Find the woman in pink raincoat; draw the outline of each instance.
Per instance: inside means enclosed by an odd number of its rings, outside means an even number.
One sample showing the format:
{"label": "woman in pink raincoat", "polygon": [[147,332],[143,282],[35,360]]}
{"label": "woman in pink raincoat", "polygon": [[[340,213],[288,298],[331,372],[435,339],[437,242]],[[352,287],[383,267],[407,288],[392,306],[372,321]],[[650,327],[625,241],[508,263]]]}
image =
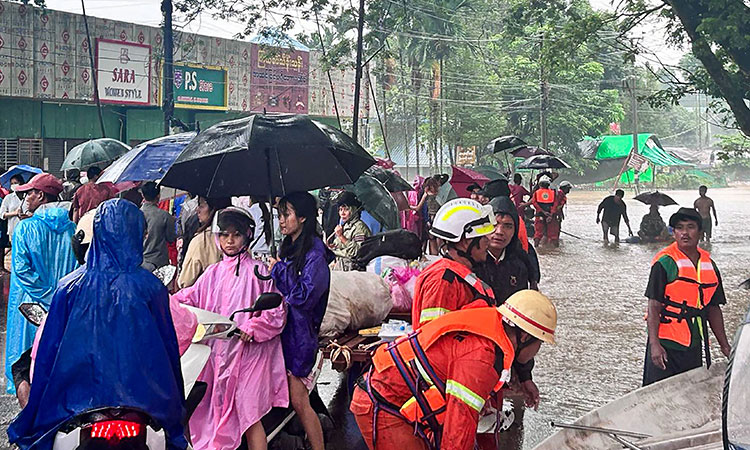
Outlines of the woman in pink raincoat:
{"label": "woman in pink raincoat", "polygon": [[[266,449],[266,436],[260,420],[273,407],[287,407],[289,400],[288,387],[280,336],[285,324],[286,313],[283,305],[278,308],[253,314],[247,313],[237,314],[234,319],[241,331],[240,336],[227,340],[215,340],[210,343],[212,350],[211,356],[199,379],[209,384],[206,394],[190,419],[190,429],[193,446],[196,450],[234,450],[239,446],[244,432],[251,450]],[[223,256],[223,260],[208,267],[193,285],[172,296],[181,303],[208,310],[228,317],[234,311],[251,306],[262,292],[276,292],[272,281],[259,280],[254,273],[256,267],[261,275],[268,275],[268,270],[262,263],[251,258],[247,250],[254,232],[254,224],[250,214],[241,208],[229,207],[217,213],[214,227]]]}

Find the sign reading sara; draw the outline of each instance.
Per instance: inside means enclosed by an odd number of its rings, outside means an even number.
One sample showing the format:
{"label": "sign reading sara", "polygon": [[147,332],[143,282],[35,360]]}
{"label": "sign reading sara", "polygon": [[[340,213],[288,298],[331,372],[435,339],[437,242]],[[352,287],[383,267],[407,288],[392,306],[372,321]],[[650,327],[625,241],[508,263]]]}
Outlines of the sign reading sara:
{"label": "sign reading sara", "polygon": [[180,108],[216,110],[224,110],[228,109],[227,84],[227,69],[223,67],[196,65],[177,62],[174,66],[174,95],[175,107]]}
{"label": "sign reading sara", "polygon": [[151,46],[142,44],[103,39],[96,39],[96,62],[99,97],[103,103],[129,104],[136,105],[148,105],[150,96],[151,52]]}

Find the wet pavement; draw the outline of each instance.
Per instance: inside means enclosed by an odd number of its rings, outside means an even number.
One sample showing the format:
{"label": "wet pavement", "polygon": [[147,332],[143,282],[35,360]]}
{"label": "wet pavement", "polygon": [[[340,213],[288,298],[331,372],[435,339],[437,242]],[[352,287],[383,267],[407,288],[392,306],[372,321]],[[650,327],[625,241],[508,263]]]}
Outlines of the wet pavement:
{"label": "wet pavement", "polygon": [[[558,309],[557,346],[544,345],[537,359],[534,378],[540,389],[542,401],[538,411],[525,411],[523,425],[515,430],[523,442],[507,448],[531,448],[554,431],[549,427],[549,421],[570,421],[640,386],[646,339],[644,315],[646,302],[643,296],[652,258],[661,245],[614,244],[604,245],[601,241],[601,228],[595,223],[596,207],[606,193],[572,191],[562,229],[583,239],[564,236],[560,248],[539,248],[542,271],[541,291],[552,298]],[[714,241],[709,249],[721,272],[727,297],[727,304],[723,309],[730,342],[742,316],[750,304],[750,291],[739,290],[738,284],[750,276],[750,187],[740,188],[710,189],[708,195],[715,200],[719,216],[719,226],[714,227]],[[326,368],[318,387],[337,423],[328,448],[354,450],[365,449],[348,409],[345,377]],[[8,448],[5,429],[18,410],[14,398],[0,394],[0,448]],[[633,199],[630,191],[625,195],[632,227],[636,232],[641,218],[649,208]],[[683,206],[691,206],[698,191],[667,191],[670,195]],[[1,343],[4,355],[5,313],[0,318]],[[662,216],[666,222],[677,206],[662,208]],[[713,359],[723,359],[713,338]],[[627,231],[623,223],[620,236],[625,239]]]}

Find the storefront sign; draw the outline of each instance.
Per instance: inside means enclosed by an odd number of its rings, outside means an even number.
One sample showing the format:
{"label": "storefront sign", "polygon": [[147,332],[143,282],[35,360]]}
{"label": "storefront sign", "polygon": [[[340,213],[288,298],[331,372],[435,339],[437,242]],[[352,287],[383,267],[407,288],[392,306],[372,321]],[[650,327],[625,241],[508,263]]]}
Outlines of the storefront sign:
{"label": "storefront sign", "polygon": [[250,95],[251,111],[304,114],[308,114],[308,90],[309,52],[278,47],[271,47],[253,43],[251,50],[251,65],[252,71],[250,83]]}
{"label": "storefront sign", "polygon": [[208,66],[179,63],[174,65],[174,99],[176,108],[182,108],[212,110],[227,110],[228,106],[227,75],[227,69],[219,66]]}
{"label": "storefront sign", "polygon": [[149,45],[104,39],[96,39],[96,62],[99,97],[103,103],[109,103],[139,105],[149,105],[150,91],[151,59],[151,46]]}

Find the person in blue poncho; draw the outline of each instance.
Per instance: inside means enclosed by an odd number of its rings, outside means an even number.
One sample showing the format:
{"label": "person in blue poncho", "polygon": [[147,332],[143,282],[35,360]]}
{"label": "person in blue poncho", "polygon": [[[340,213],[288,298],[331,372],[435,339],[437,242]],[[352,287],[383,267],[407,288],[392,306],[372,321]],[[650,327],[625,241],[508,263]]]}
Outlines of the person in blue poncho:
{"label": "person in blue poncho", "polygon": [[182,424],[184,413],[184,397],[177,338],[172,323],[167,289],[155,276],[140,267],[143,257],[144,216],[134,204],[122,199],[112,199],[100,205],[95,216],[93,239],[87,255],[86,264],[63,279],[54,295],[37,349],[29,402],[8,428],[9,440],[23,449],[51,449],[56,431],[60,426],[78,414],[101,407],[128,407],[147,412],[166,432],[168,450],[185,449],[187,445]]}
{"label": "person in blue poncho", "polygon": [[[12,248],[12,270],[7,313],[7,332],[5,365],[6,385],[6,392],[10,394],[16,393],[16,387],[13,382],[12,367],[31,346],[37,328],[25,320],[17,308],[22,303],[36,302],[48,307],[59,280],[78,267],[70,243],[76,226],[68,218],[68,211],[60,207],[57,198],[63,188],[61,182],[53,174],[37,174],[26,184],[19,186],[15,192],[24,192],[28,210],[34,215],[21,221],[14,229]],[[23,406],[28,395],[28,381],[22,381],[18,387],[18,396]]]}

